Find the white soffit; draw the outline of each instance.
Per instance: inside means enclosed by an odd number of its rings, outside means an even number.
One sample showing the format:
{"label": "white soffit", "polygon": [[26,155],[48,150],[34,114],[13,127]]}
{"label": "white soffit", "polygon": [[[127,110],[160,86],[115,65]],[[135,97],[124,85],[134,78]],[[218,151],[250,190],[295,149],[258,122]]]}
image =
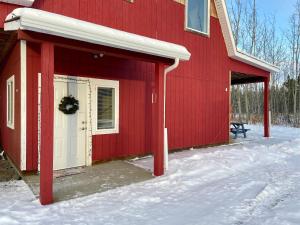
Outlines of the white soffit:
{"label": "white soffit", "polygon": [[35,0],[0,0],[0,2],[3,2],[11,4],[19,5],[27,7],[31,7],[33,3]]}
{"label": "white soffit", "polygon": [[18,8],[7,16],[4,26],[4,30],[9,31],[21,29],[22,30],[27,30],[52,35],[68,38],[91,43],[127,50],[171,59],[189,60],[191,55],[187,49],[183,46],[150,38],[143,36],[118,30],[65,16],[31,8]]}
{"label": "white soffit", "polygon": [[238,50],[235,44],[228,14],[226,6],[225,0],[215,0],[215,4],[216,6],[217,12],[221,26],[222,31],[226,45],[229,57],[233,58],[234,59],[245,63],[269,72],[279,72],[279,68],[263,60],[257,58],[253,56]]}

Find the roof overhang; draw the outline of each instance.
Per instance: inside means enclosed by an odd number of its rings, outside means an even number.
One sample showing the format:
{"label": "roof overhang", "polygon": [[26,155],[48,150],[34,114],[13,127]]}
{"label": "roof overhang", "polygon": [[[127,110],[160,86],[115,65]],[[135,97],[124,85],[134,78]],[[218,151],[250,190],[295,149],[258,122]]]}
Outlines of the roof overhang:
{"label": "roof overhang", "polygon": [[257,76],[249,74],[238,73],[236,72],[232,72],[231,75],[231,85],[249,84],[252,83],[263,82],[265,79],[265,77]]}
{"label": "roof overhang", "polygon": [[187,49],[183,46],[139,35],[118,30],[88,22],[57,14],[51,13],[45,11],[29,8],[18,8],[8,15],[3,28],[7,31],[20,30],[26,30],[72,39],[105,46],[141,53],[170,59],[189,60],[191,55]]}
{"label": "roof overhang", "polygon": [[227,50],[229,57],[238,61],[240,61],[266,71],[273,72],[279,72],[279,68],[265,61],[243,52],[237,49],[234,39],[227,10],[225,0],[215,0],[216,7],[219,19]]}
{"label": "roof overhang", "polygon": [[3,2],[11,4],[19,5],[27,7],[31,7],[33,3],[35,0],[0,0],[0,2]]}

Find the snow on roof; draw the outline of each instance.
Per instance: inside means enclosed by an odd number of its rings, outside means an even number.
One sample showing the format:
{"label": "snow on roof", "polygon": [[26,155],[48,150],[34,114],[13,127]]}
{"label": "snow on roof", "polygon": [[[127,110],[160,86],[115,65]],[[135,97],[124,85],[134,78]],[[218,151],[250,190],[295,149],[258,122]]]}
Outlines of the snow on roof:
{"label": "snow on roof", "polygon": [[20,29],[43,33],[77,40],[117,48],[142,53],[172,59],[189,60],[191,55],[187,49],[183,46],[135,34],[122,31],[88,22],[40,10],[29,8],[18,8],[8,15],[3,28],[7,31],[16,30]]}
{"label": "snow on roof", "polygon": [[32,6],[32,5],[35,0],[0,0],[0,2],[3,2],[13,4],[20,5],[28,7]]}
{"label": "snow on roof", "polygon": [[243,52],[239,51],[237,48],[234,40],[232,31],[230,23],[226,6],[225,0],[215,0],[216,7],[221,26],[227,49],[229,57],[233,58],[234,59],[264,70],[271,72],[279,72],[279,68],[265,61]]}

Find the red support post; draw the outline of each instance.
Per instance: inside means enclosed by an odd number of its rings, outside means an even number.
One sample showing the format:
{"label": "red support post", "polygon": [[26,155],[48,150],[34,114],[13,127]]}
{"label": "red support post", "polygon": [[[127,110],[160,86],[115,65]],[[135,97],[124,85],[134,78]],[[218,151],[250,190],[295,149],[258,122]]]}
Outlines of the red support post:
{"label": "red support post", "polygon": [[270,137],[269,118],[270,120],[269,115],[269,78],[266,78],[264,81],[264,137]]}
{"label": "red support post", "polygon": [[53,134],[54,130],[53,126],[54,118],[54,59],[54,44],[47,42],[41,43],[41,84],[42,88],[41,95],[41,127],[40,168],[40,201],[42,205],[51,204],[53,201]]}
{"label": "red support post", "polygon": [[152,145],[154,156],[154,176],[160,176],[164,174],[164,64],[158,63],[155,66],[155,85],[153,94],[152,99]]}

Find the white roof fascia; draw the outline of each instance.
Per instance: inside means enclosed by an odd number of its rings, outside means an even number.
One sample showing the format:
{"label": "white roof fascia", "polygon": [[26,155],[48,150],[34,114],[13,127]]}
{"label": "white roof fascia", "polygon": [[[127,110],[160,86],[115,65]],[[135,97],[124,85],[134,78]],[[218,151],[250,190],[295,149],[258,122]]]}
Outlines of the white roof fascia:
{"label": "white roof fascia", "polygon": [[255,57],[250,54],[237,50],[236,55],[233,57],[232,58],[237,60],[248,64],[261,69],[264,70],[266,70],[270,72],[279,72],[280,70],[279,68],[263,60],[259,59]]}
{"label": "white roof fascia", "polygon": [[273,65],[255,57],[249,54],[242,52],[238,50],[237,49],[234,39],[228,14],[226,6],[225,0],[215,0],[215,4],[216,6],[217,12],[221,26],[222,31],[226,46],[229,57],[234,59],[264,70],[271,72],[279,72],[279,68]]}
{"label": "white roof fascia", "polygon": [[0,0],[0,2],[3,2],[11,4],[19,5],[27,7],[31,7],[35,0]]}
{"label": "white roof fascia", "polygon": [[22,30],[27,30],[72,39],[121,49],[136,52],[172,59],[189,60],[191,55],[187,49],[183,46],[139,35],[118,30],[65,16],[31,8],[18,8],[7,16],[4,26],[4,30],[9,31],[21,29]]}

